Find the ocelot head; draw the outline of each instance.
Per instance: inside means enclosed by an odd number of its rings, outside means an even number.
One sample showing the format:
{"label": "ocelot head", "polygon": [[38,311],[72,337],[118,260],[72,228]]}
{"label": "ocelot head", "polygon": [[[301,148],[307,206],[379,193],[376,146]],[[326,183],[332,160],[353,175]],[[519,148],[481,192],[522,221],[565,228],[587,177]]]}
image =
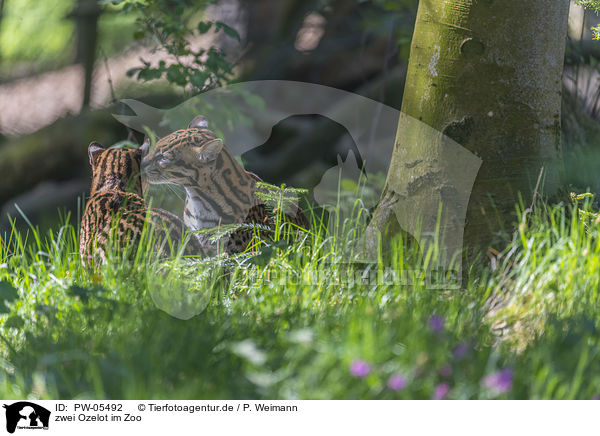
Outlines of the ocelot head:
{"label": "ocelot head", "polygon": [[186,129],[176,131],[158,140],[153,148],[147,140],[141,148],[143,153],[142,170],[150,184],[172,184],[184,186],[197,186],[208,185],[217,167],[217,161],[223,149],[223,141],[207,128],[207,124],[204,117],[200,116],[194,119]]}
{"label": "ocelot head", "polygon": [[96,192],[104,190],[115,190],[134,193],[142,195],[141,179],[140,174],[142,153],[140,149],[107,149],[97,142],[91,142],[88,148],[89,160],[92,167],[93,174],[90,195],[94,195]]}

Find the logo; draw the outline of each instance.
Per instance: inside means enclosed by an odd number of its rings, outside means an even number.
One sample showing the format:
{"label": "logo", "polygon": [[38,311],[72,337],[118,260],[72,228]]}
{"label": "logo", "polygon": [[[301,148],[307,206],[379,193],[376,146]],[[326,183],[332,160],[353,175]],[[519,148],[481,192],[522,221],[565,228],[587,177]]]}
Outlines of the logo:
{"label": "logo", "polygon": [[[246,153],[266,143],[277,124],[295,115],[322,115],[345,129],[354,144],[334,143],[322,145],[339,151],[336,165],[320,173],[321,180],[313,192],[316,203],[329,212],[330,222],[342,223],[356,211],[357,199],[364,210],[372,210],[379,202],[390,216],[395,216],[398,226],[417,241],[429,276],[439,275],[443,279],[446,272],[454,278],[451,283],[443,283],[444,288],[460,289],[463,236],[469,197],[482,160],[452,139],[417,119],[379,102],[341,90],[315,84],[289,81],[268,80],[238,83],[204,92],[168,110],[157,109],[134,100],[121,100],[135,115],[113,115],[120,123],[149,136],[148,151],[159,138],[185,127],[199,115],[203,115],[202,122],[220,138],[233,156],[240,158]],[[142,185],[149,186],[144,194],[154,207],[165,209],[180,216],[186,214],[210,217],[219,222],[218,210],[209,206],[214,199],[199,201],[203,194],[193,198],[178,175],[183,173],[166,163],[164,169],[157,159],[152,171],[142,172]],[[377,263],[379,250],[377,244],[380,230],[376,222],[365,222],[364,228],[358,225],[350,240],[345,240],[336,250],[346,262]],[[158,307],[174,316],[186,319],[204,310],[208,298],[201,298],[192,304],[187,290],[182,298],[173,298],[172,285],[154,287],[150,292]],[[214,168],[206,163],[214,160],[210,147],[205,155],[186,154],[189,160],[180,159],[172,162],[197,171]],[[321,170],[320,168],[297,168],[296,178],[308,180]],[[194,211],[184,210],[184,204],[196,204]],[[429,246],[434,246],[437,255],[429,258]],[[403,177],[386,177],[389,173]],[[200,221],[197,229],[205,229]]]}
{"label": "logo", "polygon": [[22,401],[7,405],[2,405],[6,410],[6,428],[9,433],[14,433],[16,429],[42,429],[47,430],[49,425],[50,416],[51,412],[43,407],[31,402]]}

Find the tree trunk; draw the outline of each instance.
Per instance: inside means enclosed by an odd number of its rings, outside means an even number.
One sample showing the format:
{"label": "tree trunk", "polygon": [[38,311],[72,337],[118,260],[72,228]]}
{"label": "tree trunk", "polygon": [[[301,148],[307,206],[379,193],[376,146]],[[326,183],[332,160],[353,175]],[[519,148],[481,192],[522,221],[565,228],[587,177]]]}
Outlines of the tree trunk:
{"label": "tree trunk", "polygon": [[[401,117],[386,186],[369,231],[397,228],[396,219],[402,228],[415,235],[417,225],[408,221],[421,221],[421,232],[435,232],[434,211],[440,205],[443,211],[441,226],[450,235],[445,247],[460,250],[466,212],[465,245],[471,253],[489,245],[494,232],[510,226],[514,220],[515,205],[521,193],[526,204],[530,203],[540,171],[544,168],[545,191],[551,193],[559,187],[561,82],[569,5],[569,0],[421,0],[412,43]],[[470,185],[477,176],[471,193]]]}
{"label": "tree trunk", "polygon": [[74,19],[76,24],[77,46],[76,61],[82,65],[84,72],[84,86],[82,108],[88,108],[90,104],[94,65],[96,57],[97,40],[98,32],[98,21],[101,13],[101,9],[97,0],[78,0],[76,8],[71,15]]}

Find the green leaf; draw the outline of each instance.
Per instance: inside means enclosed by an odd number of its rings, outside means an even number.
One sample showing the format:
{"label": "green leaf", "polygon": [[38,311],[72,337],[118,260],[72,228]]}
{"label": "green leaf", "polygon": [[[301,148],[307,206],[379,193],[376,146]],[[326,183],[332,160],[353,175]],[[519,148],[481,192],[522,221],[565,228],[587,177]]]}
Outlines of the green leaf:
{"label": "green leaf", "polygon": [[10,302],[16,300],[18,297],[18,293],[17,289],[12,286],[8,281],[2,281],[0,284],[0,301]]}
{"label": "green leaf", "polygon": [[198,70],[197,70],[191,75],[190,79],[190,83],[194,86],[200,89],[202,89],[205,87],[207,79],[210,77],[210,74],[204,71]]}
{"label": "green leaf", "polygon": [[141,68],[137,67],[130,69],[126,72],[127,77],[133,77],[137,72],[141,70]]}
{"label": "green leaf", "polygon": [[140,70],[137,77],[139,80],[148,81],[158,79],[162,76],[162,72],[160,69],[146,68],[145,68]]}
{"label": "green leaf", "polygon": [[187,83],[187,76],[183,70],[182,66],[173,64],[175,65],[170,65],[167,69],[167,80],[170,82],[180,86],[185,86]]}
{"label": "green leaf", "polygon": [[207,22],[201,21],[200,23],[199,21],[197,28],[200,34],[204,34],[209,31],[213,24],[212,22]]}
{"label": "green leaf", "polygon": [[217,21],[216,24],[217,30],[218,30],[222,29],[226,35],[239,41],[241,41],[240,35],[239,34],[235,29],[224,23],[220,21]]}

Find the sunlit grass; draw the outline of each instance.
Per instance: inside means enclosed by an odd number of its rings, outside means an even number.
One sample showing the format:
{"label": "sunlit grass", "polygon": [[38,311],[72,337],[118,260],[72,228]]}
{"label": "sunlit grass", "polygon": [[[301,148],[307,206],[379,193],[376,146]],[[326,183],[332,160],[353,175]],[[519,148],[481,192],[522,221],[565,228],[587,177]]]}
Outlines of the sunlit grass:
{"label": "sunlit grass", "polygon": [[[250,251],[239,255],[202,259],[180,256],[173,259],[156,258],[150,250],[139,250],[137,256],[117,255],[94,274],[81,266],[78,251],[78,230],[67,218],[61,227],[43,236],[34,228],[1,236],[0,253],[0,299],[4,301],[0,318],[0,395],[4,398],[442,398],[591,398],[600,393],[600,359],[598,299],[600,247],[597,222],[569,205],[550,206],[541,204],[525,215],[511,242],[494,258],[473,266],[462,290],[432,288],[423,277],[427,257],[401,239],[391,243],[392,254],[374,263],[349,263],[345,255],[366,221],[352,221],[365,211],[358,207],[347,222],[336,223],[337,235],[326,235],[319,216],[311,215],[311,232],[301,233],[289,244],[274,240],[257,240]],[[389,281],[388,271],[397,271],[405,281]],[[578,206],[592,213],[589,201]]]}

